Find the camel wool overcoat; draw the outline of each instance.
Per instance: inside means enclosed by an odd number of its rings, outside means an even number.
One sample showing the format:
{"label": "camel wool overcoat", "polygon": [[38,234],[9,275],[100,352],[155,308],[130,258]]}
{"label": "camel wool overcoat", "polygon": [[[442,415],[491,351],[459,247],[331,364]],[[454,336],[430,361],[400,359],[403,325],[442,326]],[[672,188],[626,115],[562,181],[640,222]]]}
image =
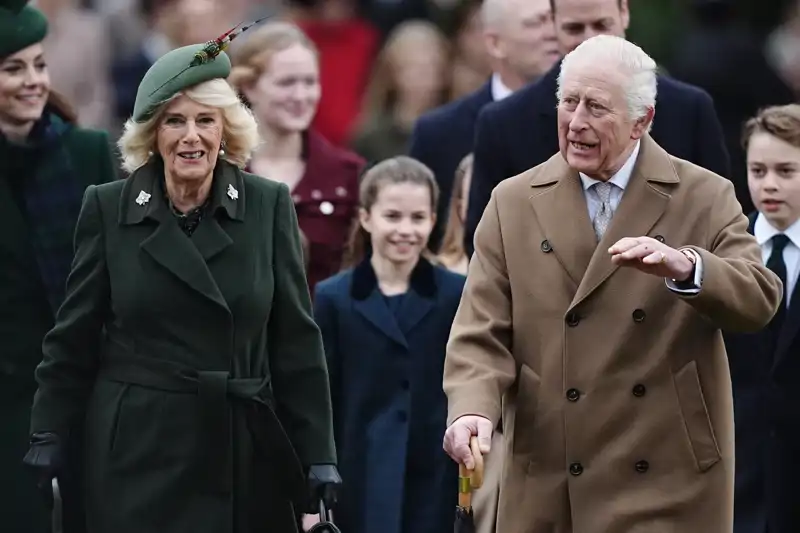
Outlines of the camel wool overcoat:
{"label": "camel wool overcoat", "polygon": [[[490,452],[504,454],[497,531],[509,533],[731,533],[733,512],[734,442],[731,381],[721,331],[755,331],[767,324],[778,308],[782,287],[780,280],[762,264],[759,247],[747,230],[748,224],[728,180],[668,154],[646,134],[631,177],[609,227],[598,245],[590,220],[581,180],[560,155],[497,186],[479,225],[467,281],[448,344],[444,380],[449,406],[448,423],[465,414],[483,415],[496,424],[502,413],[505,449]],[[690,247],[701,257],[701,289],[693,295],[679,294],[667,286],[666,279],[612,264],[608,249],[622,237],[649,236],[676,249]]]}

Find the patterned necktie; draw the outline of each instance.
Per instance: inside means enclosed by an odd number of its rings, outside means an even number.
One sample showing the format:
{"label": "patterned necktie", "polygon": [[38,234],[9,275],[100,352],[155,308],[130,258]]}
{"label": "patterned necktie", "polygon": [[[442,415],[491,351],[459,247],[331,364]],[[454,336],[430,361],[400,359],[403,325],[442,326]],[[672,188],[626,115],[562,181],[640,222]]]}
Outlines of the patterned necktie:
{"label": "patterned necktie", "polygon": [[599,182],[593,185],[594,189],[598,196],[601,202],[600,208],[596,214],[593,223],[598,242],[601,240],[604,234],[607,229],[613,215],[611,205],[610,198],[613,184],[605,182]]}

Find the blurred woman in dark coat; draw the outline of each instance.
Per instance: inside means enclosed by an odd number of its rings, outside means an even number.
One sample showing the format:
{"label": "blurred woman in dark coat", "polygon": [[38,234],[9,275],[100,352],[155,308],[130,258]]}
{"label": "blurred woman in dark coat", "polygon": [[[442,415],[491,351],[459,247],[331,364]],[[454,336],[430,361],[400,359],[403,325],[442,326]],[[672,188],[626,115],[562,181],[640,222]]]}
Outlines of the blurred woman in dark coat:
{"label": "blurred woman in dark coat", "polygon": [[318,56],[313,44],[297,26],[283,22],[270,22],[253,31],[234,56],[234,68],[229,80],[249,102],[258,122],[264,141],[247,168],[258,175],[286,184],[290,189],[297,213],[300,227],[309,242],[308,282],[312,293],[317,282],[332,275],[340,270],[348,234],[356,215],[358,192],[358,180],[364,161],[353,153],[334,146],[309,126],[316,113],[321,93]]}
{"label": "blurred woman in dark coat", "polygon": [[73,256],[73,233],[86,186],[114,180],[114,173],[109,143],[105,133],[77,128],[75,114],[59,95],[51,90],[48,68],[41,43],[47,35],[48,22],[34,7],[20,7],[13,10],[0,7],[0,228],[0,358],[0,486],[0,529],[5,533],[39,533],[48,531],[47,511],[37,493],[34,479],[23,468],[22,460],[28,445],[30,408],[35,390],[34,370],[42,357],[41,344],[64,297],[64,288]]}
{"label": "blurred woman in dark coat", "polygon": [[171,51],[155,62],[140,84],[133,115],[119,143],[129,179],[87,188],[77,226],[75,259],[55,326],[43,340],[44,359],[35,372],[39,386],[32,411],[32,443],[26,459],[44,481],[61,474],[61,443],[85,419],[85,508],[88,533],[295,533],[297,512],[314,509],[338,484],[327,371],[320,332],[313,319],[302,263],[300,235],[287,186],[241,171],[259,141],[256,122],[225,80],[231,68],[227,55],[194,44]]}

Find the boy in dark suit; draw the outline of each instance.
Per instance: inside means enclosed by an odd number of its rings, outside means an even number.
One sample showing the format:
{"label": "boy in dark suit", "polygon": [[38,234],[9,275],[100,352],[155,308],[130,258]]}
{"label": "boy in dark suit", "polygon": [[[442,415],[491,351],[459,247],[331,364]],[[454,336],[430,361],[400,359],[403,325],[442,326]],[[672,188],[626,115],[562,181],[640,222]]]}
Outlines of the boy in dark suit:
{"label": "boy in dark suit", "polygon": [[[560,68],[559,63],[538,81],[522,89],[507,99],[485,107],[478,118],[474,149],[475,159],[465,231],[465,248],[471,255],[473,235],[494,188],[499,182],[544,162],[559,150],[556,123],[556,89]],[[725,177],[729,176],[730,166],[721,128],[710,96],[700,89],[659,75],[657,106],[659,111],[651,133],[656,142],[672,155],[690,161]],[[629,24],[628,0],[551,0],[556,32],[562,53],[566,54],[593,35],[606,34],[624,37]]]}
{"label": "boy in dark suit", "polygon": [[800,104],[766,108],[745,125],[744,146],[747,153],[749,191],[757,211],[750,215],[750,231],[761,246],[763,262],[782,279],[784,290],[783,301],[778,312],[769,325],[759,333],[743,335],[725,335],[733,382],[735,425],[736,430],[735,533],[794,533],[800,523],[800,506],[794,489],[800,470],[800,405],[795,392],[800,384],[800,224]]}

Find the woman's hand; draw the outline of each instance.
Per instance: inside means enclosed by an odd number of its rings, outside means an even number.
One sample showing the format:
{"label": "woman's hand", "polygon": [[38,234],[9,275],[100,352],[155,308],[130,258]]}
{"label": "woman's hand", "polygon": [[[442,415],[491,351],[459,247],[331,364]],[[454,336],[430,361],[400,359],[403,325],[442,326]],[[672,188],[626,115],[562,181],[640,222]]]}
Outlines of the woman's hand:
{"label": "woman's hand", "polygon": [[61,469],[63,460],[63,449],[59,436],[51,432],[43,432],[32,435],[30,442],[30,447],[22,461],[32,470],[37,480],[37,485],[40,490],[45,501],[51,507],[53,498],[51,485],[52,479],[58,475]]}

